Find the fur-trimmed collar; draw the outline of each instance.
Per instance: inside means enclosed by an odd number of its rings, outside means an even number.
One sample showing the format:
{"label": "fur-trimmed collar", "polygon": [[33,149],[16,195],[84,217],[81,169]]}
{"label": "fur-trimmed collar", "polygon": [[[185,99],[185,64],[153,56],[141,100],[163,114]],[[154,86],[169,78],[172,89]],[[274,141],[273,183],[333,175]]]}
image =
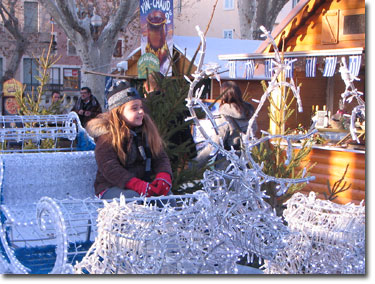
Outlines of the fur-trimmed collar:
{"label": "fur-trimmed collar", "polygon": [[97,116],[97,117],[92,119],[87,123],[86,128],[87,131],[90,136],[94,138],[97,138],[102,135],[109,133],[109,124],[108,115],[107,115],[104,113]]}

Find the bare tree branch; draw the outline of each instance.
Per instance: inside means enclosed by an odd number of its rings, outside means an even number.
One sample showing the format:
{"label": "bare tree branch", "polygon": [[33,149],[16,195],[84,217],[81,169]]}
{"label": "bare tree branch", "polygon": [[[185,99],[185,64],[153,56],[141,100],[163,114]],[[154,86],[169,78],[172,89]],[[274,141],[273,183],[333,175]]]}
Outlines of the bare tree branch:
{"label": "bare tree branch", "polygon": [[115,16],[111,18],[110,19],[108,23],[103,30],[102,35],[103,33],[103,38],[115,38],[119,30],[124,26],[128,26],[129,23],[137,16],[138,6],[139,5],[138,1],[121,1],[120,5],[117,10]]}
{"label": "bare tree branch", "polygon": [[266,1],[262,0],[239,0],[238,5],[240,25],[240,31],[242,39],[260,39],[261,32],[259,28],[260,26],[264,26],[268,30],[272,31],[273,26],[280,11],[289,0],[270,0]]}
{"label": "bare tree branch", "polygon": [[81,20],[78,18],[77,11],[78,10],[75,1],[71,0],[67,1],[40,0],[39,1],[52,17],[57,24],[61,27],[72,42],[75,43],[76,41],[81,39],[77,38],[77,32],[82,38],[82,40],[86,40],[89,38],[90,30],[90,23],[88,18]]}
{"label": "bare tree branch", "polygon": [[15,8],[17,1],[8,1],[8,7],[4,6],[2,0],[0,3],[0,15],[2,19],[5,28],[15,40],[15,47],[10,60],[0,83],[2,83],[7,80],[13,78],[18,68],[22,58],[27,49],[29,42],[20,29],[18,20],[15,15]]}

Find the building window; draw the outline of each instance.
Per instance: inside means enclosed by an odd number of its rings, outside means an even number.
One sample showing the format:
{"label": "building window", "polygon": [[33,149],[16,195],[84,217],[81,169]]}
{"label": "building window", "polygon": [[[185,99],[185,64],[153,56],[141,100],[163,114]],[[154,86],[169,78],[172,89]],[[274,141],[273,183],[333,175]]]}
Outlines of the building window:
{"label": "building window", "polygon": [[73,43],[72,43],[70,39],[68,39],[67,46],[67,55],[70,56],[77,56],[77,52],[75,47]]}
{"label": "building window", "polygon": [[49,89],[52,90],[59,90],[61,86],[60,73],[60,68],[53,67],[48,70],[49,72],[49,80],[48,85],[49,83]]}
{"label": "building window", "polygon": [[177,9],[179,14],[181,14],[182,10],[182,0],[178,0]]}
{"label": "building window", "polygon": [[365,39],[365,8],[361,9],[345,10],[340,11],[339,22],[339,41],[346,40]]}
{"label": "building window", "polygon": [[33,86],[34,88],[39,85],[39,83],[36,77],[39,76],[39,72],[37,64],[35,59],[28,58],[24,58],[23,61],[23,82],[26,86],[26,91],[31,93]]}
{"label": "building window", "polygon": [[233,10],[234,8],[234,0],[224,0],[224,10]]}
{"label": "building window", "polygon": [[347,15],[344,19],[343,35],[354,34],[360,34],[365,33],[365,14],[360,14],[356,15]]}
{"label": "building window", "polygon": [[63,71],[63,88],[69,90],[79,90],[80,88],[80,69],[78,68],[64,68]]}
{"label": "building window", "polygon": [[298,4],[299,0],[293,0],[292,3],[292,8],[293,8]]}
{"label": "building window", "polygon": [[38,32],[38,3],[36,2],[31,2],[25,1],[24,4],[24,32],[30,32],[28,33],[34,32]]}
{"label": "building window", "polygon": [[116,44],[115,49],[113,55],[113,57],[117,57],[118,58],[123,56],[123,39],[119,39]]}
{"label": "building window", "polygon": [[233,30],[231,29],[227,30],[223,30],[223,38],[226,39],[233,39]]}

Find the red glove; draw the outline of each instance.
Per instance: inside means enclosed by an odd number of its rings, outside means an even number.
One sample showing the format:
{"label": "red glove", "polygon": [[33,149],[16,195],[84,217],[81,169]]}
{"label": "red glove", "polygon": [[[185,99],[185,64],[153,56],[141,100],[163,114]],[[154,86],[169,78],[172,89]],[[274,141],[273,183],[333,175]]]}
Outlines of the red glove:
{"label": "red glove", "polygon": [[163,172],[161,172],[157,174],[155,180],[150,184],[154,187],[151,190],[151,194],[160,196],[163,195],[167,195],[169,192],[171,188],[172,184],[172,182],[170,174]]}
{"label": "red glove", "polygon": [[136,191],[139,194],[148,197],[150,197],[152,193],[150,190],[151,189],[155,190],[155,187],[150,185],[149,183],[135,177],[131,179],[130,179],[128,183],[126,183],[125,187],[132,190]]}

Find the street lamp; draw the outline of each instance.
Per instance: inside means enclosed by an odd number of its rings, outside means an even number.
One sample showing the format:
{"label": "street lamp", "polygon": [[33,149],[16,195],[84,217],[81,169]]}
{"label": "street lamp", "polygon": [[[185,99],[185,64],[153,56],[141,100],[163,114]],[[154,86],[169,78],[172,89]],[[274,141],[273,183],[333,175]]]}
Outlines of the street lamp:
{"label": "street lamp", "polygon": [[102,18],[98,15],[96,13],[96,8],[94,8],[93,15],[90,20],[90,22],[94,29],[94,35],[98,35],[98,30],[99,28],[102,24]]}

